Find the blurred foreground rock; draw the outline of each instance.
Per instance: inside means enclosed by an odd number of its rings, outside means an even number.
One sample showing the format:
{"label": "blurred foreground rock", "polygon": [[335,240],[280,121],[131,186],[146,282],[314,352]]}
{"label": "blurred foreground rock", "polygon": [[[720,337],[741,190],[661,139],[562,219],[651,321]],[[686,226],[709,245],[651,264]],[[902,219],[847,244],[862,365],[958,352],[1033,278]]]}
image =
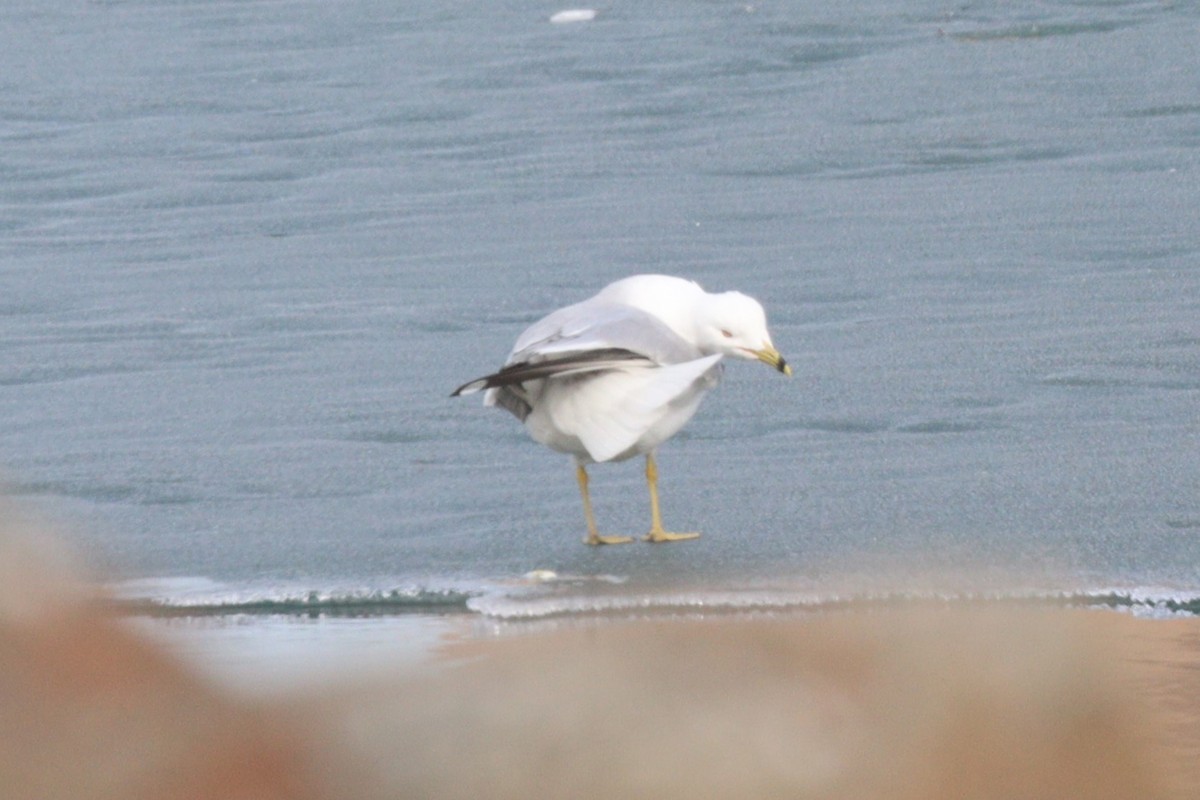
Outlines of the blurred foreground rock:
{"label": "blurred foreground rock", "polygon": [[1145,686],[1130,669],[1147,643],[1128,631],[1153,624],[1101,613],[934,609],[832,614],[785,620],[662,621],[582,626],[567,631],[454,644],[435,668],[263,706],[226,696],[94,604],[46,539],[8,524],[0,534],[0,785],[3,798],[156,798],[500,798],[567,797],[907,798],[1146,799],[1190,796],[1169,764],[1196,752],[1159,747],[1165,729],[1154,703],[1185,693],[1185,715],[1172,720],[1176,742],[1198,707],[1195,661],[1184,658]]}
{"label": "blurred foreground rock", "polygon": [[473,797],[890,798],[900,800],[1143,798],[1166,797],[1159,769],[1147,747],[1148,722],[1100,659],[1086,613],[940,610],[834,614],[806,620],[659,622],[604,627],[488,643],[470,649],[478,658],[372,702],[347,702],[359,753],[371,752],[401,796]]}
{"label": "blurred foreground rock", "polygon": [[210,798],[310,798],[323,797],[304,741],[286,729],[277,713],[228,700],[194,677],[173,658],[100,609],[84,586],[71,578],[62,553],[42,534],[16,530],[8,523],[0,531],[0,788],[0,796],[11,800],[30,798],[198,800]]}

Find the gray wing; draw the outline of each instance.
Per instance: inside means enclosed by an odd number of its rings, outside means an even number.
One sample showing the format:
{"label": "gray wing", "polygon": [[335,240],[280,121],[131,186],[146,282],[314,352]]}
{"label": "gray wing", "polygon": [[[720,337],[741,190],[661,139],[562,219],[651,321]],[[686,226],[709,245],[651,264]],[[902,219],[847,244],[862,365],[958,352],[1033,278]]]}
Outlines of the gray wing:
{"label": "gray wing", "polygon": [[534,401],[525,385],[530,382],[603,371],[640,364],[648,366],[682,363],[702,357],[700,351],[652,315],[632,307],[586,301],[554,312],[528,328],[519,338],[504,367],[498,372],[473,380],[456,389],[452,396],[487,390],[485,404],[498,404],[522,420],[529,414]]}
{"label": "gray wing", "polygon": [[702,353],[654,316],[637,308],[588,300],[554,312],[528,328],[518,339],[505,365],[541,360],[561,354],[611,350],[625,350],[638,355],[656,364],[680,363],[701,357]]}

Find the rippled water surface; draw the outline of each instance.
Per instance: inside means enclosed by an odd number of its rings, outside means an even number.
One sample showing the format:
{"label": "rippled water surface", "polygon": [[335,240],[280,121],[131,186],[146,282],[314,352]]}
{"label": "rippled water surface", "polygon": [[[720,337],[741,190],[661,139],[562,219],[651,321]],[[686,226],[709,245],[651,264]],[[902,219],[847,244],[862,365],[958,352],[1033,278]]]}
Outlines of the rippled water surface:
{"label": "rippled water surface", "polygon": [[[555,570],[550,612],[603,601],[635,606],[666,585],[683,604],[834,598],[869,585],[899,592],[937,572],[1015,575],[1032,590],[1200,598],[1200,91],[1194,62],[1200,10],[1173,2],[619,3],[600,8],[593,21],[552,25],[557,6],[539,3],[227,2],[10,0],[0,14],[0,454],[14,493],[67,524],[89,557],[139,581],[130,590],[169,604],[452,601],[503,615],[535,569]],[[525,324],[628,273],[686,274],[712,289],[738,288],[762,299],[795,378],[736,363],[686,431],[659,453],[667,525],[705,531],[700,541],[665,547],[586,548],[570,462],[531,443],[511,417],[447,393],[499,364]],[[638,532],[649,523],[639,463],[595,467],[595,501],[604,530]]]}

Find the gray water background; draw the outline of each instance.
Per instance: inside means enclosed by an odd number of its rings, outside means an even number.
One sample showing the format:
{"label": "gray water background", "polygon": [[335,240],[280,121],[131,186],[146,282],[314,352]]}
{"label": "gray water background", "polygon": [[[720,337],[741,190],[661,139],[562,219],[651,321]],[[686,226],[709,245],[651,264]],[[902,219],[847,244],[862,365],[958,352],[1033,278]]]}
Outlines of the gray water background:
{"label": "gray water background", "polygon": [[[226,587],[452,587],[506,581],[538,567],[578,576],[615,576],[635,587],[679,583],[714,591],[785,581],[832,593],[846,575],[1000,568],[1046,588],[1163,587],[1200,593],[1200,7],[1176,2],[669,2],[604,4],[592,23],[550,24],[561,5],[535,2],[224,2],[11,0],[0,7],[0,456],[13,494],[58,520],[92,563],[134,577],[198,576]],[[668,272],[761,298],[794,379],[738,362],[687,429],[659,453],[667,526],[705,532],[699,542],[587,549],[570,462],[530,442],[512,417],[447,393],[499,365],[525,324],[635,272]],[[649,523],[641,465],[632,461],[591,472],[602,529],[638,533]]]}

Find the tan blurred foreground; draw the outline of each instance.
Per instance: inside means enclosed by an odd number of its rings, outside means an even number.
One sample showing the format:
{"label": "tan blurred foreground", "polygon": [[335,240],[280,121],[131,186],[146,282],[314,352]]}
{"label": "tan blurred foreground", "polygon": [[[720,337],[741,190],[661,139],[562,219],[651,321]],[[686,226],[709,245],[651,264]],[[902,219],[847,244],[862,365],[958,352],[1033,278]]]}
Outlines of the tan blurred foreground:
{"label": "tan blurred foreground", "polygon": [[902,609],[767,620],[662,621],[580,626],[564,632],[452,643],[437,668],[372,680],[356,687],[256,705],[223,694],[92,604],[38,537],[9,528],[0,533],[0,794],[5,798],[156,798],[526,798],[530,797],[947,798],[1187,798],[1200,796],[1200,627],[1196,621],[1149,622],[1104,612]]}

